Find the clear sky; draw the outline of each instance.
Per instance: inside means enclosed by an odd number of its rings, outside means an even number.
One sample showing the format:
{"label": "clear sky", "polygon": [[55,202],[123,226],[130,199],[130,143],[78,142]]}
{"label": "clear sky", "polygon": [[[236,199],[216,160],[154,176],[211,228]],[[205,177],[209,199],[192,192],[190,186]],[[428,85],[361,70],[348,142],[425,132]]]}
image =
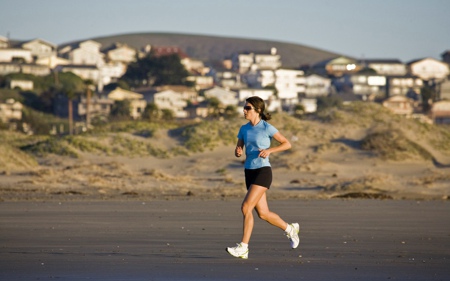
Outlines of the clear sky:
{"label": "clear sky", "polygon": [[450,0],[272,0],[130,0],[126,1],[112,0],[0,0],[0,35],[18,40],[25,40],[40,38],[55,44],[60,44],[83,39],[119,34],[145,32],[169,32],[271,40],[301,44],[358,58],[394,58],[407,62],[411,60],[426,57],[440,59],[443,52],[450,49]]}

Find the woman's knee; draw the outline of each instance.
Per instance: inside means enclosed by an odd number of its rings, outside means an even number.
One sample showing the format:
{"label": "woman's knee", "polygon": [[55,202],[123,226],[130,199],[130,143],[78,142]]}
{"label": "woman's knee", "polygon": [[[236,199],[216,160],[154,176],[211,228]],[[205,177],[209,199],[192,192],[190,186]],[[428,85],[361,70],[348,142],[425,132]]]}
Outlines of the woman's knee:
{"label": "woman's knee", "polygon": [[269,216],[269,213],[271,212],[264,212],[258,211],[257,213],[260,219],[265,220],[263,221],[267,221]]}
{"label": "woman's knee", "polygon": [[241,210],[243,215],[247,215],[247,214],[252,212],[253,211],[253,207],[249,204],[245,202],[243,202],[241,206]]}

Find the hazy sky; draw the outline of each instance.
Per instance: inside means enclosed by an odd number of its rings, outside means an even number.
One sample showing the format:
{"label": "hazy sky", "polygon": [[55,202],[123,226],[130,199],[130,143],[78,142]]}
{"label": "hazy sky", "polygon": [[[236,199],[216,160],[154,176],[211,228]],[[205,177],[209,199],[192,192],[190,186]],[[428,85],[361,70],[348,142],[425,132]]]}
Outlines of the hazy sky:
{"label": "hazy sky", "polygon": [[450,0],[278,0],[274,1],[260,0],[132,0],[125,1],[113,0],[0,0],[0,35],[13,39],[24,40],[39,38],[57,44],[95,37],[127,33],[150,32],[169,32],[271,40],[301,44],[358,58],[396,58],[405,62],[424,57],[432,57],[440,59],[443,52],[450,49]]}

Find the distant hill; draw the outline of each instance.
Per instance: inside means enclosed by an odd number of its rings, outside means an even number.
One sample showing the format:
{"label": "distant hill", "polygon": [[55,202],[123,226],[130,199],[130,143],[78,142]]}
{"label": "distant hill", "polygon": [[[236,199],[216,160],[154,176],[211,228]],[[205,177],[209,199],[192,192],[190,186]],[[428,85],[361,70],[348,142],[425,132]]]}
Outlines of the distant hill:
{"label": "distant hill", "polygon": [[[140,49],[146,45],[163,46],[178,46],[190,57],[213,63],[230,56],[235,52],[250,51],[260,51],[269,52],[272,47],[275,47],[281,56],[283,67],[295,68],[305,64],[310,64],[334,57],[339,56],[339,54],[297,44],[264,40],[249,39],[187,34],[163,33],[135,33],[133,34],[124,34],[93,38],[89,38],[102,44],[102,48],[105,48],[116,42],[124,43],[135,48]],[[78,41],[60,45],[63,46],[80,42]]]}

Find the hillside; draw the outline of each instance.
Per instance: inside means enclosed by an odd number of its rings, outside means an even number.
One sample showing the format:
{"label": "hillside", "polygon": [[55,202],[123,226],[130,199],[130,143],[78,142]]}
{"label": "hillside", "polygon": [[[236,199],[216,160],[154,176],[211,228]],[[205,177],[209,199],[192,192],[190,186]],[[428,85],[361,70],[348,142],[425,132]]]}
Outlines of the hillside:
{"label": "hillside", "polygon": [[[283,67],[297,67],[304,64],[309,64],[340,55],[335,53],[319,49],[298,44],[264,40],[249,39],[226,37],[210,36],[204,35],[165,33],[134,33],[132,34],[123,34],[103,37],[89,38],[102,44],[102,48],[105,48],[116,42],[125,43],[135,48],[139,49],[148,44],[158,46],[177,46],[183,49],[188,56],[208,62],[219,61],[229,56],[235,52],[248,51],[268,51],[273,47],[277,48],[278,52],[281,56]],[[79,42],[79,41],[62,44],[61,47]]]}

